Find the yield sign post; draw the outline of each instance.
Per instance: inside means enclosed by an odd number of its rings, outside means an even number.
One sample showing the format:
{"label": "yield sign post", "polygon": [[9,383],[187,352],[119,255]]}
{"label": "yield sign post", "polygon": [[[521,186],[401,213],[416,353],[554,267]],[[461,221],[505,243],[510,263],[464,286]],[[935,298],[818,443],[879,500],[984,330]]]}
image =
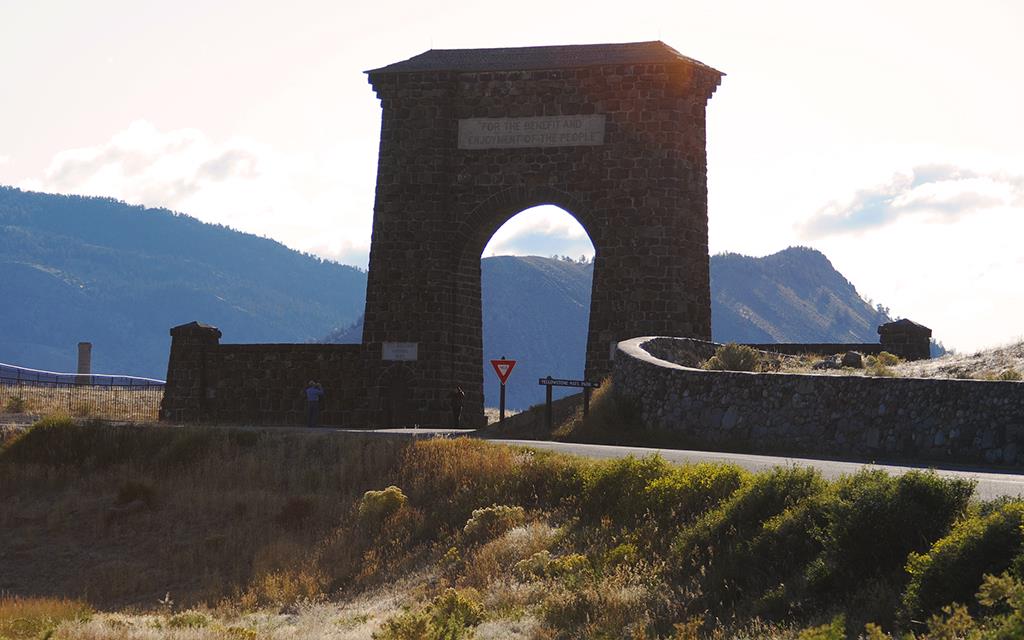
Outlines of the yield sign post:
{"label": "yield sign post", "polygon": [[500,382],[500,395],[499,418],[499,423],[503,423],[505,412],[505,402],[506,394],[505,385],[513,369],[516,364],[516,360],[507,359],[504,355],[501,359],[495,359],[490,361]]}

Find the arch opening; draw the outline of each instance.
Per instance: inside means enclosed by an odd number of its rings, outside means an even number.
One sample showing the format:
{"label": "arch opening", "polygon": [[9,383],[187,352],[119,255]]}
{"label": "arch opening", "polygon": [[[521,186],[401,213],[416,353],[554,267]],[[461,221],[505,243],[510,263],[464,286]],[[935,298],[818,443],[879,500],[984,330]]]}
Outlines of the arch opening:
{"label": "arch opening", "polygon": [[[596,248],[584,226],[568,210],[549,204],[526,208],[508,218],[490,236],[480,253],[481,305],[484,389],[484,406],[495,409],[499,406],[500,384],[488,361],[505,356],[518,361],[506,388],[506,409],[519,411],[544,401],[545,389],[536,383],[540,377],[583,379],[585,366]],[[553,391],[556,399],[579,391],[556,386]]]}

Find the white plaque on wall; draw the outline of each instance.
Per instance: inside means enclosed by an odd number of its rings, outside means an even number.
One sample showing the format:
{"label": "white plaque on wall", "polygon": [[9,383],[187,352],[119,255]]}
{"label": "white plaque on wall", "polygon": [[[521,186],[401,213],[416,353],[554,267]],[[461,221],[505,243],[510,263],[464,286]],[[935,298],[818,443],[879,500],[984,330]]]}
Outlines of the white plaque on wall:
{"label": "white plaque on wall", "polygon": [[604,114],[590,115],[522,117],[518,118],[472,118],[459,120],[458,139],[458,149],[528,148],[533,147],[584,146],[600,145],[604,143],[606,118]]}
{"label": "white plaque on wall", "polygon": [[418,358],[418,343],[414,342],[382,342],[382,360],[389,361],[416,361]]}

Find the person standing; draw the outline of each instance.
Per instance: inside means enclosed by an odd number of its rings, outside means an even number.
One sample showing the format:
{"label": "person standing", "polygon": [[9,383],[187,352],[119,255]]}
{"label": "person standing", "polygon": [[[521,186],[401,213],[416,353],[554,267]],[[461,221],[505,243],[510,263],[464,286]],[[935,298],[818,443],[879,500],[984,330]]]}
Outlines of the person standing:
{"label": "person standing", "polygon": [[462,409],[464,404],[465,394],[460,385],[456,387],[449,396],[452,413],[452,424],[453,428],[459,428]]}
{"label": "person standing", "polygon": [[306,409],[307,427],[312,428],[317,427],[321,401],[324,395],[323,387],[317,382],[310,380],[304,391],[306,402]]}

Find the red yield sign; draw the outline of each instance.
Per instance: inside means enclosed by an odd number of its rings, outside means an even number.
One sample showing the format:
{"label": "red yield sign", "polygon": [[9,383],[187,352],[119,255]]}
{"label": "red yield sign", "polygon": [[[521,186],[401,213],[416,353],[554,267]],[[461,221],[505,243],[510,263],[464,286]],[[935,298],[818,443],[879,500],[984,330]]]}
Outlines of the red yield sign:
{"label": "red yield sign", "polygon": [[498,359],[494,360],[489,360],[496,373],[502,386],[505,385],[513,369],[516,364],[516,360],[504,359]]}

